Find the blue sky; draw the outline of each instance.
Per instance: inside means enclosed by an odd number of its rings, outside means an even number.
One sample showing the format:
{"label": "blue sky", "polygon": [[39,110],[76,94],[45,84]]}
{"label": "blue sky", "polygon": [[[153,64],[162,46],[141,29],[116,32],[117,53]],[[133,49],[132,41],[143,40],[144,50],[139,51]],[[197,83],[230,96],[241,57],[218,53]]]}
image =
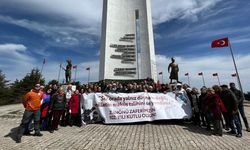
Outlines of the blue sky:
{"label": "blue sky", "polygon": [[[45,57],[47,61],[44,68],[44,76],[46,80],[57,79],[60,62],[65,64],[66,59],[71,58],[74,64],[78,65],[77,79],[84,83],[87,81],[87,72],[84,68],[91,67],[91,81],[98,81],[99,54],[101,31],[102,7],[102,0],[0,0],[0,68],[9,80],[22,79],[32,68],[36,67],[40,68]],[[250,61],[250,52],[249,48],[250,44],[250,0],[152,0],[152,10],[154,33],[157,68],[158,72],[163,72],[164,78],[164,82],[168,82],[167,66],[170,62],[170,57],[175,57],[180,69],[179,75],[181,81],[187,82],[187,78],[183,75],[188,72],[190,74],[191,86],[202,87],[202,78],[196,74],[203,72],[207,87],[218,83],[216,78],[211,75],[216,72],[218,72],[221,82],[227,84],[232,81],[237,81],[230,75],[235,73],[231,56],[228,48],[224,48],[210,49],[211,41],[217,39],[225,37],[229,37],[233,48],[243,87],[245,91],[250,91],[250,83],[249,78],[250,72],[250,68],[248,64]],[[60,79],[63,80],[63,72]]]}

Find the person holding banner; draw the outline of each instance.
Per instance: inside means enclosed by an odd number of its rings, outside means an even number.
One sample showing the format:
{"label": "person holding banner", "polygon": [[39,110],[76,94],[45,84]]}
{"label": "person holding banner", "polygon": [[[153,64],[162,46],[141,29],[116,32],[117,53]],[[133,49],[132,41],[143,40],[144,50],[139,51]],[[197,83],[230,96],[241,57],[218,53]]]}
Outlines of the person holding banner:
{"label": "person holding banner", "polygon": [[176,97],[180,98],[183,102],[188,103],[186,102],[190,100],[188,96],[186,91],[182,88],[182,84],[178,83],[177,83],[175,92],[176,96]]}

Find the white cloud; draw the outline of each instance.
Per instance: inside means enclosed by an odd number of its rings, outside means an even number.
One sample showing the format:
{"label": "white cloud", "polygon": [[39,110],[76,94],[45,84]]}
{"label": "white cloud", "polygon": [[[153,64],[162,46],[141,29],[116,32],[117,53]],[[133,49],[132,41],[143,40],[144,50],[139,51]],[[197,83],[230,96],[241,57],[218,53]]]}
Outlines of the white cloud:
{"label": "white cloud", "polygon": [[26,51],[27,48],[25,48],[27,47],[21,44],[17,44],[9,43],[7,44],[0,44],[0,52],[10,52],[10,53],[18,51],[22,52]]}
{"label": "white cloud", "polygon": [[16,8],[14,9],[16,12],[20,12],[24,14],[31,14],[47,16],[54,17],[58,19],[63,19],[65,20],[64,24],[67,24],[66,20],[67,21],[72,21],[68,23],[76,24],[77,23],[82,25],[82,24],[90,26],[96,26],[96,24],[91,24],[94,23],[99,22],[100,24],[102,9],[102,0],[69,0],[71,1],[65,0],[20,0],[11,0],[13,1],[5,0],[1,0],[1,4],[3,9],[7,7],[8,8]]}
{"label": "white cloud", "polygon": [[177,18],[193,20],[193,21],[197,20],[198,16],[198,14],[205,10],[208,10],[221,0],[175,0],[152,0],[152,8],[153,18],[153,22],[155,25],[158,24]]}
{"label": "white cloud", "polygon": [[[49,21],[45,22],[34,17],[33,20],[39,20],[39,22],[31,21],[27,18],[16,19],[9,17],[4,16],[0,16],[0,21],[15,24],[31,30],[41,32],[45,34],[50,36],[54,34],[58,37],[69,34],[69,32],[72,37],[72,32],[82,33],[86,33],[92,35],[100,35],[101,26],[102,8],[102,0],[73,0],[69,1],[65,0],[23,0],[11,0],[13,1],[5,0],[1,0],[1,4],[0,9],[8,11],[15,10],[13,13],[20,13],[27,16],[32,15],[36,15],[46,17]],[[196,18],[199,13],[210,8],[211,7],[221,0],[157,0],[152,0],[152,9],[153,21],[155,25],[168,21],[172,19],[179,18],[189,19]]]}
{"label": "white cloud", "polygon": [[72,25],[67,25],[63,26],[60,24],[56,24],[56,23],[52,25],[48,23],[50,22],[44,23],[38,22],[25,19],[15,19],[11,17],[7,16],[0,15],[0,22],[3,22],[13,24],[27,29],[34,32],[50,38],[54,40],[52,41],[49,40],[46,42],[51,44],[49,45],[57,45],[70,46],[79,44],[84,42],[86,44],[93,45],[93,43],[96,43],[91,38],[91,37],[85,35],[96,35],[96,37],[99,33],[97,28],[93,26],[85,27],[75,27]]}
{"label": "white cloud", "polygon": [[0,44],[0,48],[1,60],[2,61],[5,59],[12,60],[12,62],[14,61],[18,61],[16,60],[19,59],[23,61],[25,61],[29,59],[29,57],[23,54],[26,52],[27,48],[27,47],[22,44],[6,43],[8,44]]}
{"label": "white cloud", "polygon": [[[231,56],[206,56],[204,57],[186,58],[180,57],[176,57],[176,63],[178,63],[179,67],[180,70],[179,75],[180,80],[186,83],[188,82],[187,77],[184,76],[185,73],[189,73],[190,76],[191,86],[199,87],[203,86],[202,80],[201,76],[197,76],[199,72],[203,72],[205,80],[206,86],[211,86],[217,84],[218,84],[218,82],[217,78],[212,76],[213,73],[218,73],[220,78],[221,84],[227,84],[230,82],[236,82],[236,78],[231,77],[231,74],[235,73],[235,71],[233,63]],[[246,55],[239,55],[235,57],[241,79],[242,85],[245,91],[250,91],[249,71],[250,71],[250,70],[247,63],[250,59],[250,54]],[[164,78],[164,82],[169,82],[169,75],[167,72],[167,67],[170,62],[171,62],[170,58],[167,57],[162,55],[156,55],[157,64],[157,68],[158,72],[162,72],[163,71]],[[161,80],[161,77],[159,76],[159,80]]]}
{"label": "white cloud", "polygon": [[5,73],[8,80],[12,80],[13,81],[17,78],[22,77],[31,70],[35,63],[36,62],[34,58],[30,56],[29,55],[27,51],[27,47],[22,44],[19,44],[9,43],[7,44],[0,44],[0,69]]}

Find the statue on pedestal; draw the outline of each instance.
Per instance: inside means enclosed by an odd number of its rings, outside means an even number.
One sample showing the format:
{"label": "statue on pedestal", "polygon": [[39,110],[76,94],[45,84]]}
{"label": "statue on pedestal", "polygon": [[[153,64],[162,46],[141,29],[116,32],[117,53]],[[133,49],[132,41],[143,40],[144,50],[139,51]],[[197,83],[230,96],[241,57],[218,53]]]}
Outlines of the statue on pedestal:
{"label": "statue on pedestal", "polygon": [[67,65],[65,71],[65,75],[66,83],[70,83],[71,81],[71,75],[72,63],[70,59],[68,60],[67,61]]}
{"label": "statue on pedestal", "polygon": [[[175,63],[175,59],[173,58],[171,58],[171,62],[172,61],[169,65],[168,68],[168,72],[170,72],[169,80],[170,78],[170,85],[172,82],[172,80],[176,80],[178,82],[176,83],[181,83],[178,79],[178,73],[179,71],[178,64]],[[171,72],[170,70],[171,68]]]}

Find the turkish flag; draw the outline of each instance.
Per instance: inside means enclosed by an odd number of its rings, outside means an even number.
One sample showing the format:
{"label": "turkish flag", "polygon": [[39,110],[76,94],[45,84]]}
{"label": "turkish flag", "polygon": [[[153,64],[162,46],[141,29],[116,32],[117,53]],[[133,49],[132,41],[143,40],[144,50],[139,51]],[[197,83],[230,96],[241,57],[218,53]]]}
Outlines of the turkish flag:
{"label": "turkish flag", "polygon": [[189,74],[190,73],[186,73],[185,76],[188,76]]}
{"label": "turkish flag", "polygon": [[214,73],[213,76],[218,76],[218,73]]}
{"label": "turkish flag", "polygon": [[228,47],[229,43],[229,41],[227,37],[225,38],[224,38],[212,41],[211,46],[213,48],[224,47]]}
{"label": "turkish flag", "polygon": [[202,76],[203,74],[203,72],[198,73],[199,76]]}

